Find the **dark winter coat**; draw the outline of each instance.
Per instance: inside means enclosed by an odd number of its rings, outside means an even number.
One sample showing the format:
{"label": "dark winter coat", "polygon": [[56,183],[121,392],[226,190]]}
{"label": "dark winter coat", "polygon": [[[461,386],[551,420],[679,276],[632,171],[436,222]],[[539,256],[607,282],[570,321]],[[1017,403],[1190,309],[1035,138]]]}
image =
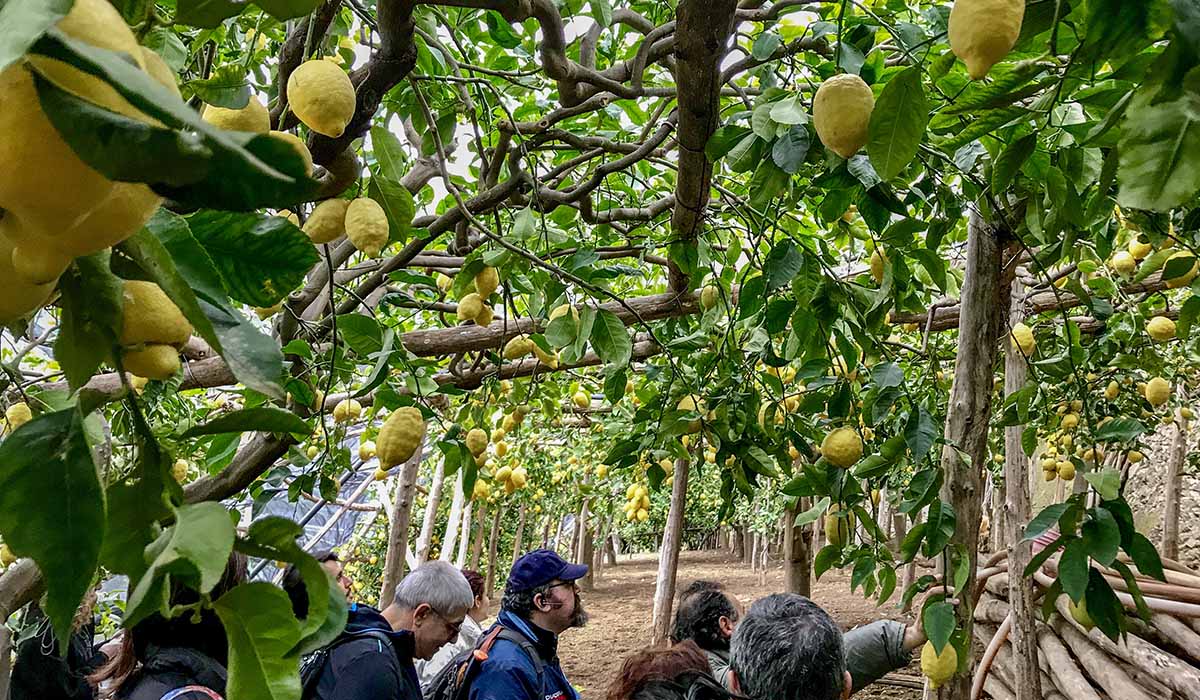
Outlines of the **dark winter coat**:
{"label": "dark winter coat", "polygon": [[177,647],[156,647],[152,645],[146,649],[145,661],[139,669],[123,683],[116,697],[120,700],[163,700],[173,691],[179,691],[177,695],[170,696],[169,700],[220,700],[225,691],[227,675],[226,669],[222,664],[196,649]]}
{"label": "dark winter coat", "polygon": [[368,630],[378,630],[384,633],[390,644],[371,636],[342,643],[332,649],[325,667],[320,673],[313,700],[422,700],[419,678],[414,665],[415,639],[410,631],[394,631],[379,611],[365,605],[354,605],[350,608],[345,632],[351,634]]}

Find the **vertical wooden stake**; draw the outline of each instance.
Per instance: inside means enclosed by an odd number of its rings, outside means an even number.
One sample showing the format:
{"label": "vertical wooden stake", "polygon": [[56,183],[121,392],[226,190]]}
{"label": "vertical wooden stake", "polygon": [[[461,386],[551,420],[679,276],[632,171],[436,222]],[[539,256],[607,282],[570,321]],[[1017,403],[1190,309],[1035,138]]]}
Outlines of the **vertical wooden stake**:
{"label": "vertical wooden stake", "polygon": [[660,550],[655,593],[653,604],[650,646],[661,646],[668,638],[676,583],[679,554],[682,536],[686,496],[689,474],[689,461],[682,459],[676,461],[669,512]]}

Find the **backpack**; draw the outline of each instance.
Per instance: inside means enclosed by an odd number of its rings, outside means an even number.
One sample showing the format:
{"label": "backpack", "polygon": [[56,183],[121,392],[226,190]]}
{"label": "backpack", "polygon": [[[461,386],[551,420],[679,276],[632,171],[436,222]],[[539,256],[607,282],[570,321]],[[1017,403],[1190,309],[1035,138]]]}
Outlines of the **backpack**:
{"label": "backpack", "polygon": [[340,635],[331,643],[303,657],[300,666],[300,674],[302,691],[301,698],[305,700],[310,700],[315,697],[316,687],[334,649],[346,643],[362,639],[374,638],[383,642],[391,649],[391,640],[383,631],[374,628],[355,632],[345,632]]}
{"label": "backpack", "polygon": [[497,639],[504,639],[516,644],[532,659],[540,685],[542,683],[544,663],[533,644],[522,634],[497,624],[489,633],[482,637],[473,649],[466,650],[455,656],[433,679],[424,695],[424,700],[466,700],[472,681],[477,677],[483,662],[487,660],[489,654]]}
{"label": "backpack", "polygon": [[161,700],[174,700],[190,693],[195,693],[212,700],[224,700],[221,695],[206,687],[195,685],[190,685],[183,687],[174,689],[169,691],[162,696]]}

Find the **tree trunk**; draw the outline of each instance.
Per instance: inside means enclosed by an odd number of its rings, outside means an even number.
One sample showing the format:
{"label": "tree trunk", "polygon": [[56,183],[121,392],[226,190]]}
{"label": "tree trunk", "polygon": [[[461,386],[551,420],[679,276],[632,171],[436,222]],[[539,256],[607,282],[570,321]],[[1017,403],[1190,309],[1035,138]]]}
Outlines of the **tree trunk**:
{"label": "tree trunk", "polygon": [[524,542],[524,532],[526,524],[527,512],[527,506],[525,502],[521,502],[519,509],[519,517],[513,543],[513,557],[512,561],[514,565],[521,556]]}
{"label": "tree trunk", "polygon": [[478,506],[479,514],[477,519],[469,566],[471,570],[478,571],[481,557],[487,514],[487,505],[486,501],[479,501]]}
{"label": "tree trunk", "polygon": [[465,565],[469,544],[471,529],[474,506],[474,502],[468,500],[465,504],[463,510],[462,523],[455,561],[455,566],[461,569]]}
{"label": "tree trunk", "polygon": [[416,555],[419,562],[427,562],[442,493],[444,481],[444,459],[439,459],[433,472],[422,526],[416,545]]}
{"label": "tree trunk", "polygon": [[[906,591],[916,582],[917,576],[917,566],[915,557],[904,568],[901,590]],[[922,520],[922,513],[919,509],[912,517],[911,527],[916,527]],[[902,612],[908,613],[912,611],[912,604],[913,600],[910,599],[902,605]],[[819,528],[819,531],[824,531]],[[820,551],[818,546],[817,551]]]}
{"label": "tree trunk", "polygon": [[457,542],[465,496],[463,489],[463,473],[461,469],[455,480],[455,490],[446,528],[446,533],[441,544],[441,552],[439,558],[443,561],[451,562]]}
{"label": "tree trunk", "polygon": [[9,700],[12,668],[12,635],[10,630],[4,625],[0,623],[0,700]]}
{"label": "tree trunk", "polygon": [[[1005,427],[1005,458],[1003,483],[1007,485],[1000,523],[993,523],[993,529],[1003,525],[1002,540],[1007,548],[1010,574],[1008,595],[1013,617],[1009,638],[1014,650],[1014,700],[1038,700],[1042,697],[1036,626],[1034,591],[1031,580],[1021,574],[1032,558],[1032,542],[1023,539],[1023,527],[1032,518],[1029,487],[1030,460],[1025,455],[1021,438],[1024,425]],[[1013,343],[1007,341],[1005,360],[1005,394],[1010,395],[1023,388],[1027,379],[1027,360]],[[1022,284],[1013,281],[1011,293],[1010,325],[1023,321],[1023,309],[1020,300],[1025,292]]]}
{"label": "tree trunk", "polygon": [[619,534],[615,528],[611,528],[609,536],[606,540],[605,545],[605,555],[607,559],[607,564],[616,566],[617,562],[617,548],[619,541]]}
{"label": "tree trunk", "polygon": [[589,522],[586,527],[583,534],[580,548],[581,554],[578,561],[589,566],[588,571],[579,583],[583,591],[592,591],[594,587],[595,575],[594,559],[595,555],[595,532],[593,523]]}
{"label": "tree trunk", "polygon": [[[977,570],[977,549],[980,524],[984,465],[988,457],[987,439],[993,389],[993,375],[1003,308],[1008,308],[1009,292],[1001,280],[1001,248],[998,229],[984,220],[979,212],[972,208],[968,223],[967,259],[962,290],[957,359],[945,425],[946,447],[942,451],[941,464],[945,479],[941,496],[953,507],[957,523],[950,544],[965,548],[968,568],[967,582],[973,581]],[[955,676],[939,689],[938,697],[944,700],[968,700],[972,681],[970,672]],[[957,610],[961,630],[971,639],[974,602],[972,585],[957,594],[961,602]],[[966,668],[973,669],[973,661]]]}
{"label": "tree trunk", "polygon": [[689,473],[689,462],[683,458],[676,461],[669,512],[660,550],[655,595],[653,600],[652,623],[650,646],[661,646],[668,637],[675,589],[679,554],[683,528],[685,507]]}
{"label": "tree trunk", "polygon": [[811,566],[810,562],[811,532],[809,525],[795,526],[795,519],[797,514],[807,509],[809,498],[804,498],[793,508],[785,511],[784,526],[783,554],[784,564],[784,592],[795,593],[811,598]]}
{"label": "tree trunk", "polygon": [[600,522],[600,529],[596,541],[598,546],[594,547],[591,559],[591,567],[590,576],[594,582],[600,580],[604,563],[605,546],[608,536],[608,532],[612,518],[602,518]]}
{"label": "tree trunk", "polygon": [[892,520],[893,538],[892,547],[895,553],[899,554],[902,543],[907,534],[907,521],[905,515],[897,509],[892,513]]}
{"label": "tree trunk", "polygon": [[399,472],[399,484],[396,492],[389,524],[389,541],[386,554],[378,607],[382,609],[391,603],[395,589],[404,576],[406,550],[409,548],[408,541],[414,495],[418,470],[424,451],[424,438],[411,458],[403,464]]}
{"label": "tree trunk", "polygon": [[740,526],[735,525],[731,529],[731,538],[732,542],[731,553],[734,558],[742,561],[745,557],[745,546],[743,530]]}
{"label": "tree trunk", "polygon": [[496,571],[497,559],[497,551],[499,540],[500,523],[504,510],[503,506],[497,504],[493,516],[489,538],[488,551],[488,562],[485,588],[490,593],[495,590]]}
{"label": "tree trunk", "polygon": [[1176,417],[1168,461],[1165,489],[1165,507],[1163,517],[1162,537],[1160,550],[1163,557],[1178,560],[1179,542],[1179,519],[1182,484],[1183,466],[1187,450],[1187,435],[1183,419]]}
{"label": "tree trunk", "polygon": [[757,571],[760,557],[760,548],[762,545],[763,539],[762,534],[756,531],[753,535],[750,559],[751,571]]}
{"label": "tree trunk", "polygon": [[551,526],[554,517],[548,515],[543,518],[543,527],[541,541],[541,548],[548,548],[550,538]]}

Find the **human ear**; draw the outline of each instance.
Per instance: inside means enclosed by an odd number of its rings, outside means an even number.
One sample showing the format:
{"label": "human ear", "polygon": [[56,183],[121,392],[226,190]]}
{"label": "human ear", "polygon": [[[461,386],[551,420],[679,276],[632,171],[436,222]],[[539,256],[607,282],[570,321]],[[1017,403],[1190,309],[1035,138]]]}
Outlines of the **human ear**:
{"label": "human ear", "polygon": [[727,671],[727,676],[729,689],[736,693],[741,694],[740,683],[736,673],[732,668]]}

